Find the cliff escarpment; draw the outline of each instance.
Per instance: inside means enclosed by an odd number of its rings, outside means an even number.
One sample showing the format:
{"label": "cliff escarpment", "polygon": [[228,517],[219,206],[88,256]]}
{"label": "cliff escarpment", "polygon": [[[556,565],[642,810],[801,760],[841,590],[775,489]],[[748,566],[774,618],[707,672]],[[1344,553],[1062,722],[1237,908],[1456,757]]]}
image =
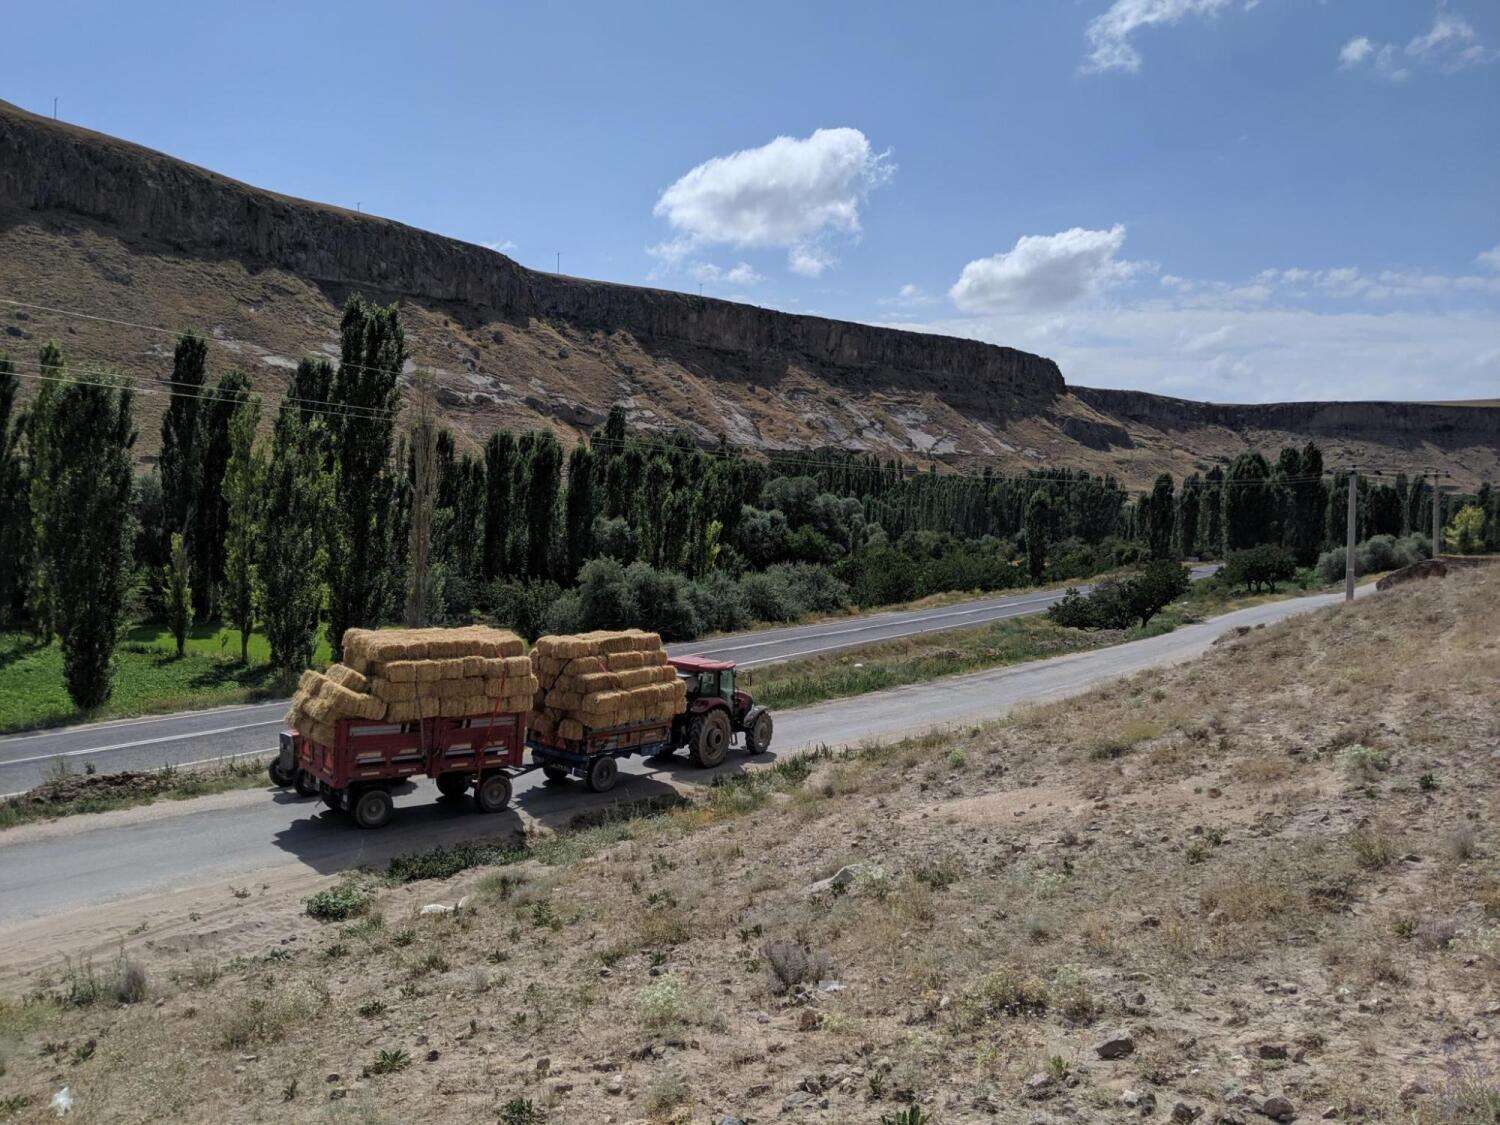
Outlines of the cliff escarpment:
{"label": "cliff escarpment", "polygon": [[137,383],[141,458],[154,456],[174,336],[189,327],[206,333],[214,370],[242,369],[272,402],[302,355],[337,355],[339,309],[351,291],[400,302],[413,364],[434,373],[441,409],[461,441],[480,442],[497,427],[551,426],[567,441],[595,425],[618,402],[641,429],[682,429],[706,444],[722,439],[762,451],[838,447],[929,465],[1016,470],[1064,467],[1111,473],[1137,487],[1164,471],[1180,475],[1229,459],[1244,449],[1318,440],[1334,464],[1356,462],[1398,472],[1443,465],[1464,483],[1500,476],[1500,409],[1354,402],[1238,406],[1190,402],[1137,392],[1069,388],[1051,359],[980,342],[787,313],[689,294],[567,277],[530,270],[497,252],[385,219],[258,189],[134,144],[33,115],[0,101],[0,299],[0,349],[35,386],[35,348],[56,338],[71,364],[117,370]]}

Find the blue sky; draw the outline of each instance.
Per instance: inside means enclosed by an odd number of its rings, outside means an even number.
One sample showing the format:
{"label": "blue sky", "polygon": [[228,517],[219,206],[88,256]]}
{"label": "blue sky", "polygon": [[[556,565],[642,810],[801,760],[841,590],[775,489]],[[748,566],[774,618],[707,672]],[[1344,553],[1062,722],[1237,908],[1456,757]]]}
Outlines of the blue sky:
{"label": "blue sky", "polygon": [[7,13],[9,51],[0,97],[83,125],[143,143],[263,187],[351,206],[503,250],[528,266],[579,275],[695,291],[791,310],[984,338],[1053,356],[1070,381],[1235,402],[1309,398],[1468,398],[1500,395],[1500,8],[1491,0],[998,0],[981,3],[802,3],[483,4],[29,5]]}

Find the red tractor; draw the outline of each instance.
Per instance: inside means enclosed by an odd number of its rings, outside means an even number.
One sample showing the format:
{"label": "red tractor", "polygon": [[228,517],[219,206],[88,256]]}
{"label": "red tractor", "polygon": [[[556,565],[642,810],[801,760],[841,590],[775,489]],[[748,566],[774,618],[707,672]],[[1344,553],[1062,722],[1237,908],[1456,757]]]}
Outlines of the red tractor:
{"label": "red tractor", "polygon": [[736,734],[743,734],[745,750],[752,754],[763,754],[769,747],[773,732],[773,717],[765,707],[756,705],[748,693],[736,688],[736,664],[697,656],[671,657],[670,663],[687,683],[687,710],[674,718],[668,751],[686,746],[695,765],[712,768],[723,762]]}

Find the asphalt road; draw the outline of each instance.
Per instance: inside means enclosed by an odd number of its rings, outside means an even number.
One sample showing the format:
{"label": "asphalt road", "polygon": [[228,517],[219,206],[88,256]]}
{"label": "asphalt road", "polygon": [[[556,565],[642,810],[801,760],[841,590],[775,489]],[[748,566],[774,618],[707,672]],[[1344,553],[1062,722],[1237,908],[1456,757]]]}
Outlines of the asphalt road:
{"label": "asphalt road", "polygon": [[[34,786],[61,763],[79,773],[89,766],[102,773],[209,762],[272,750],[287,707],[286,699],[269,702],[78,726],[0,738],[0,796],[18,793]],[[669,645],[671,655],[699,654],[735,661],[744,668],[927,632],[978,626],[1005,618],[1041,612],[1062,596],[1062,590],[998,596],[937,608],[879,613]],[[1195,568],[1195,579],[1213,572],[1214,566]]]}
{"label": "asphalt road", "polygon": [[[79,907],[236,876],[293,862],[326,874],[441,843],[514,831],[523,825],[517,810],[545,823],[560,823],[601,799],[572,782],[547,786],[536,772],[519,779],[513,807],[492,817],[476,814],[468,800],[438,800],[430,781],[397,800],[397,816],[386,829],[365,833],[317,802],[270,790],[152,806],[149,815],[110,814],[120,822],[95,827],[87,816],[57,822],[42,833],[21,828],[0,835],[0,926]],[[1230,628],[1268,623],[1338,602],[1341,595],[1319,595],[1249,608],[1157,637],[1103,649],[834,701],[778,715],[773,750],[762,761],[819,745],[839,745],[897,737],[932,728],[997,718],[1019,702],[1034,702],[1078,693],[1104,680],[1194,658]],[[678,758],[665,763],[623,759],[621,782],[607,800],[640,799],[665,790],[664,780],[704,780],[708,775]],[[721,770],[737,770],[745,759],[735,753]]]}

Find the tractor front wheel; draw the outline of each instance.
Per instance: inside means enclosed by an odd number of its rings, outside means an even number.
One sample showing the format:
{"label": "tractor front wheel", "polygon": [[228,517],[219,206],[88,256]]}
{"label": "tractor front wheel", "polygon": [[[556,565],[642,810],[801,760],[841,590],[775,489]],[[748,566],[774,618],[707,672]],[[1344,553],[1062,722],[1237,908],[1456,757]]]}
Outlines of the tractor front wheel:
{"label": "tractor front wheel", "polygon": [[295,770],[290,771],[283,769],[278,758],[273,758],[268,765],[268,774],[272,783],[279,788],[285,788],[293,784],[295,777]]}
{"label": "tractor front wheel", "polygon": [[751,754],[758,755],[766,753],[772,740],[773,728],[773,720],[769,711],[761,711],[750,724],[746,731],[746,740],[747,748]]}
{"label": "tractor front wheel", "polygon": [[689,736],[690,755],[695,765],[704,768],[711,768],[722,764],[726,757],[731,735],[729,718],[722,710],[716,710],[695,719],[690,727]]}
{"label": "tractor front wheel", "polygon": [[356,823],[362,828],[373,829],[382,827],[388,823],[393,813],[393,801],[389,793],[383,789],[376,788],[366,790],[358,795],[353,804],[352,811]]}

